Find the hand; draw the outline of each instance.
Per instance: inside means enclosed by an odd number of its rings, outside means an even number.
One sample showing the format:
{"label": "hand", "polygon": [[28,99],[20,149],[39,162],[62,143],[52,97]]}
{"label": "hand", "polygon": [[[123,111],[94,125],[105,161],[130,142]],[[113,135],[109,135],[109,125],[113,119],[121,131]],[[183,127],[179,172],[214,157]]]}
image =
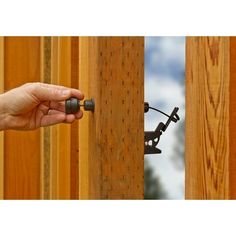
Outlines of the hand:
{"label": "hand", "polygon": [[72,123],[76,119],[81,119],[83,114],[81,110],[74,114],[65,114],[65,100],[71,97],[75,97],[81,100],[85,97],[79,90],[55,85],[40,83],[28,83],[16,88],[11,90],[5,93],[0,95],[0,130],[10,129],[25,130],[30,130],[35,129],[41,127],[52,125],[60,123]]}

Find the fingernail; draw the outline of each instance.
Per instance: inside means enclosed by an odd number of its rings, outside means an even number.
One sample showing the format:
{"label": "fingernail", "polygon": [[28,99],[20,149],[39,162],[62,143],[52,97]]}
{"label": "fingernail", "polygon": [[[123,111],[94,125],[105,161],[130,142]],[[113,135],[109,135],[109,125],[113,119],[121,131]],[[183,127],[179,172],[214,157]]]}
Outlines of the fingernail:
{"label": "fingernail", "polygon": [[65,96],[70,94],[70,90],[63,90],[62,92],[63,96],[64,94]]}

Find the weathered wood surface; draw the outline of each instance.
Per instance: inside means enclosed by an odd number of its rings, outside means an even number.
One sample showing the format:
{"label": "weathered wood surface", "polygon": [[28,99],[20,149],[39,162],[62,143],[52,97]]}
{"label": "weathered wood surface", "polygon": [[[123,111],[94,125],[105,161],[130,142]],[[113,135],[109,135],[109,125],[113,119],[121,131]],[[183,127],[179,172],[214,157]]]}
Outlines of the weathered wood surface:
{"label": "weathered wood surface", "polygon": [[143,199],[143,174],[144,168],[143,164],[144,158],[144,113],[143,109],[144,89],[144,41],[143,37],[80,37],[80,88],[84,91],[87,98],[93,98],[95,101],[95,113],[86,112],[83,119],[80,123],[80,133],[79,144],[80,149],[79,176],[80,183],[79,188],[80,199]]}

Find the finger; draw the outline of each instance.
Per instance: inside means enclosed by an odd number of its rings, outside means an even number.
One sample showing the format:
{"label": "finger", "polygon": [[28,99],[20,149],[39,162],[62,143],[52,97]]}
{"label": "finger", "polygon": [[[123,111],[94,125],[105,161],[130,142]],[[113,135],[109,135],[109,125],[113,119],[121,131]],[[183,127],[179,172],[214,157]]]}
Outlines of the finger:
{"label": "finger", "polygon": [[49,115],[58,114],[64,114],[66,113],[56,110],[54,110],[50,109],[47,114]]}
{"label": "finger", "polygon": [[84,95],[78,90],[64,87],[65,88],[58,87],[58,86],[40,83],[31,83],[27,88],[27,89],[30,94],[31,95],[39,101],[64,101],[69,98],[71,97],[75,97],[79,99],[83,99]]}
{"label": "finger", "polygon": [[71,123],[75,120],[75,116],[73,114],[67,115],[63,113],[58,112],[58,113],[47,115],[43,116],[41,122],[41,127],[43,127],[57,124],[62,123]]}
{"label": "finger", "polygon": [[[61,114],[65,113],[57,110],[52,110],[50,109],[47,114],[50,115],[59,114],[63,113]],[[74,115],[75,119],[81,119],[83,116],[83,112],[81,111],[80,111],[75,114],[71,114]]]}
{"label": "finger", "polygon": [[41,103],[38,108],[40,112],[41,111],[44,115],[48,114],[49,109],[48,102],[43,102],[45,103]]}
{"label": "finger", "polygon": [[51,101],[49,105],[50,110],[51,109],[60,111],[65,113],[65,102],[63,101],[64,102],[59,102]]}
{"label": "finger", "polygon": [[76,119],[81,119],[83,116],[83,112],[81,110],[79,111],[75,114],[74,114]]}
{"label": "finger", "polygon": [[50,109],[57,110],[65,113],[65,101],[61,102],[51,101],[52,102],[44,101],[46,102],[41,102],[40,106],[39,104],[39,109],[41,109],[43,111],[48,111]]}
{"label": "finger", "polygon": [[71,122],[75,121],[75,115],[73,114],[68,114],[70,115],[66,115],[66,121],[65,119],[64,123],[73,123]]}
{"label": "finger", "polygon": [[66,118],[65,114],[59,113],[60,114],[47,115],[43,116],[41,120],[41,127],[49,126],[52,125],[60,123],[63,123],[64,122]]}
{"label": "finger", "polygon": [[39,83],[41,86],[49,89],[67,90],[67,89],[71,90],[71,96],[75,97],[81,100],[84,99],[84,94],[79,90],[74,88],[70,88],[63,86],[50,84],[44,83]]}
{"label": "finger", "polygon": [[[66,113],[65,112],[65,102],[54,102],[54,101],[50,103],[49,107],[51,110],[55,110],[58,111]],[[80,110],[75,114],[73,114],[77,117],[75,118],[78,119],[82,118],[83,114],[82,110]]]}
{"label": "finger", "polygon": [[[54,102],[51,102],[49,106],[50,106],[50,109],[55,110],[62,112],[66,113],[65,112],[65,102],[58,102],[52,101]],[[78,112],[74,114],[76,118],[77,119],[78,119],[82,118],[83,114],[82,110],[79,110]]]}

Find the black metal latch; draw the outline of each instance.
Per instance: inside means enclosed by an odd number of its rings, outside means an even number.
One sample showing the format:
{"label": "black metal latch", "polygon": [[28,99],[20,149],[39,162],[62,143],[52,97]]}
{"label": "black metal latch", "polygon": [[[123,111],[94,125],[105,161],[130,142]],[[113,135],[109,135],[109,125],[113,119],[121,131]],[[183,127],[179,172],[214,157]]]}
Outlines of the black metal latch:
{"label": "black metal latch", "polygon": [[161,152],[161,150],[160,149],[156,147],[160,140],[160,136],[161,136],[163,132],[165,132],[167,128],[171,122],[172,121],[176,123],[180,119],[177,113],[179,109],[178,107],[175,107],[172,112],[171,115],[167,115],[167,114],[155,108],[149,106],[149,105],[146,101],[144,104],[144,112],[146,113],[151,109],[161,113],[162,114],[168,117],[168,119],[166,123],[160,122],[155,130],[156,131],[145,131],[144,149],[144,153],[147,154],[160,154]]}

